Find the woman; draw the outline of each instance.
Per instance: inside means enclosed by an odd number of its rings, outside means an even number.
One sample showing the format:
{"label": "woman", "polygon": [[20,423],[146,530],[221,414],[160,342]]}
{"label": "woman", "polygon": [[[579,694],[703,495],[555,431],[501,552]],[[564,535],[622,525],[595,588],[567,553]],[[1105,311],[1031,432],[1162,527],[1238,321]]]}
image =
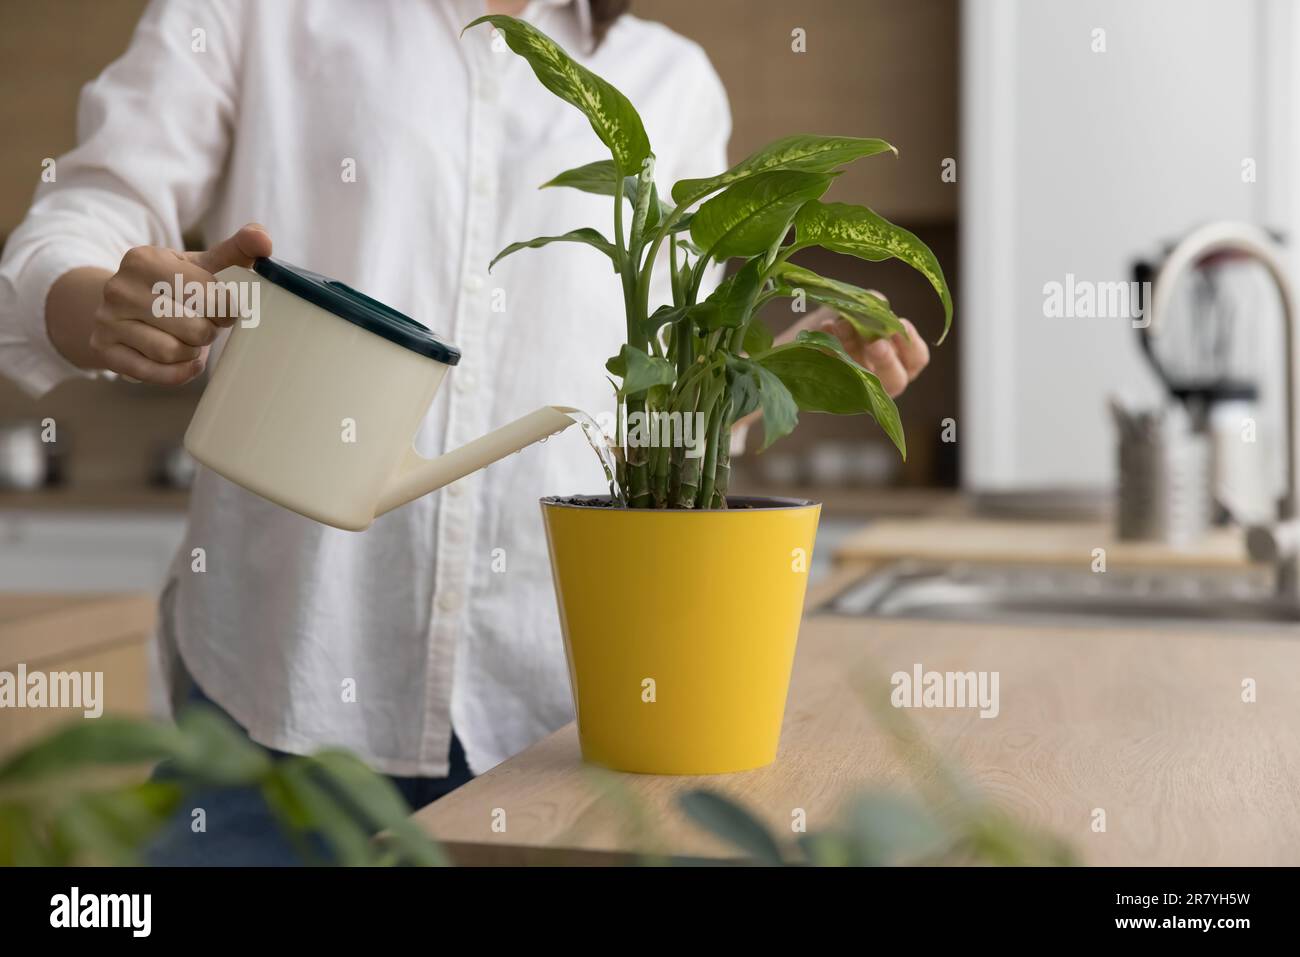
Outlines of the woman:
{"label": "woman", "polygon": [[[434,456],[544,403],[603,409],[610,399],[602,361],[619,350],[622,328],[620,287],[592,250],[553,247],[506,259],[489,277],[486,264],[506,242],[606,220],[607,199],[537,185],[602,153],[583,116],[539,87],[526,65],[483,29],[459,31],[486,10],[481,0],[385,2],[156,0],[146,11],[127,53],[84,90],[77,147],[60,160],[0,260],[0,365],[38,395],[70,376],[115,373],[164,387],[198,377],[225,337],[218,323],[201,316],[155,319],[154,284],[209,280],[223,267],[275,254],[341,280],[434,327],[461,348],[464,358],[428,413],[415,445]],[[601,490],[601,471],[576,430],[381,517],[360,535],[321,526],[201,469],[191,499],[188,529],[163,595],[161,640],[181,695],[208,697],[267,748],[297,754],[342,745],[397,781],[414,805],[424,803],[572,719],[572,709],[537,501],[544,494]],[[702,50],[661,26],[621,14],[627,2],[493,0],[486,11],[522,15],[627,94],[645,119],[663,184],[724,169],[730,115],[723,89]],[[264,814],[212,794],[206,835],[179,827],[161,861],[273,862],[285,854]],[[842,328],[842,337],[897,393],[926,362],[922,340],[866,346]],[[201,253],[181,253],[183,232],[222,238]]]}

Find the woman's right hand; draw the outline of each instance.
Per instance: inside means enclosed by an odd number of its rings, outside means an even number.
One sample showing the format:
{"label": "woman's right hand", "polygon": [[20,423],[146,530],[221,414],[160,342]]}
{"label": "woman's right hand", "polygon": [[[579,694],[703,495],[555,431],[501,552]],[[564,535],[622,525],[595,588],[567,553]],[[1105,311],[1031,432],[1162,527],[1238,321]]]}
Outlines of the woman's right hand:
{"label": "woman's right hand", "polygon": [[[127,250],[116,273],[107,278],[93,316],[89,345],[98,366],[139,381],[175,387],[190,381],[203,372],[209,347],[222,327],[231,325],[238,317],[236,309],[218,308],[209,316],[205,305],[213,300],[206,292],[218,271],[233,265],[251,266],[254,260],[272,253],[271,236],[258,224],[249,224],[208,250],[200,252],[180,252],[162,247],[140,246]],[[203,284],[205,309],[186,309],[184,289],[191,282]],[[161,284],[168,290],[160,296],[154,289]],[[176,301],[178,275],[182,301]],[[154,307],[162,297],[172,301]]]}

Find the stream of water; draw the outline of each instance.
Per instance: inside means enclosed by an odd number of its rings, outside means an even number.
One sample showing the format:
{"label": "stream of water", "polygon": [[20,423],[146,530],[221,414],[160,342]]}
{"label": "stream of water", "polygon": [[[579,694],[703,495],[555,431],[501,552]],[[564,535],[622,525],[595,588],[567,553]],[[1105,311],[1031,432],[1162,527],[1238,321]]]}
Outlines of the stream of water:
{"label": "stream of water", "polygon": [[626,499],[617,479],[617,463],[607,436],[593,417],[580,410],[566,408],[565,413],[579,425],[587,441],[599,460],[609,486],[611,496],[616,503],[626,506]]}

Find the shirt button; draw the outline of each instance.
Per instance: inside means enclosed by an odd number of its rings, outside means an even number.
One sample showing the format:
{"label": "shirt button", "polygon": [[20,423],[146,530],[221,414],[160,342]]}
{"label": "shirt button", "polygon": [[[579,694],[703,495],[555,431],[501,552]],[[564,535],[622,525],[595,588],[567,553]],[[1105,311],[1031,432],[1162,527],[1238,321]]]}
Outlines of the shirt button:
{"label": "shirt button", "polygon": [[484,282],[481,276],[475,274],[467,276],[465,280],[465,288],[472,292],[480,291],[483,287]]}
{"label": "shirt button", "polygon": [[447,487],[448,496],[449,495],[454,498],[460,498],[465,494],[466,486],[463,481],[458,481]]}
{"label": "shirt button", "polygon": [[460,593],[455,590],[449,590],[444,592],[439,596],[438,601],[439,608],[443,611],[449,613],[454,612],[460,607]]}
{"label": "shirt button", "polygon": [[490,179],[485,175],[480,174],[475,179],[473,185],[474,192],[480,196],[486,196],[490,194],[492,185]]}
{"label": "shirt button", "polygon": [[479,90],[479,95],[482,100],[486,102],[490,102],[494,101],[497,95],[497,84],[495,80],[488,78],[484,78],[480,81]]}
{"label": "shirt button", "polygon": [[456,378],[455,385],[457,392],[461,394],[469,394],[474,390],[476,383],[474,376],[469,373],[464,373]]}
{"label": "shirt button", "polygon": [[447,528],[447,538],[450,543],[455,544],[459,544],[463,541],[464,537],[463,533],[460,527],[456,525],[449,525]]}

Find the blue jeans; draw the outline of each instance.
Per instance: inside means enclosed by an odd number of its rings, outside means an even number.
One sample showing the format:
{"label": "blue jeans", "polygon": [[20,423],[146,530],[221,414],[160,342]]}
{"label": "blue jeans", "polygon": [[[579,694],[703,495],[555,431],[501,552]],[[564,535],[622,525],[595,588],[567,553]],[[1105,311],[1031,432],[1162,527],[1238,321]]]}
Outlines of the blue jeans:
{"label": "blue jeans", "polygon": [[[164,824],[144,853],[144,862],[153,866],[292,866],[304,863],[257,788],[203,788],[190,792],[180,809]],[[446,777],[434,778],[388,776],[413,810],[425,806],[473,778],[458,738],[452,734],[449,755],[449,772]],[[192,809],[203,808],[206,816],[206,830],[197,834],[192,829]],[[192,683],[188,703],[200,703],[222,711]],[[329,860],[330,854],[323,841],[310,840],[310,846],[316,859]],[[166,780],[171,773],[165,762],[153,773],[156,780]],[[262,748],[274,761],[289,756],[282,752]]]}

